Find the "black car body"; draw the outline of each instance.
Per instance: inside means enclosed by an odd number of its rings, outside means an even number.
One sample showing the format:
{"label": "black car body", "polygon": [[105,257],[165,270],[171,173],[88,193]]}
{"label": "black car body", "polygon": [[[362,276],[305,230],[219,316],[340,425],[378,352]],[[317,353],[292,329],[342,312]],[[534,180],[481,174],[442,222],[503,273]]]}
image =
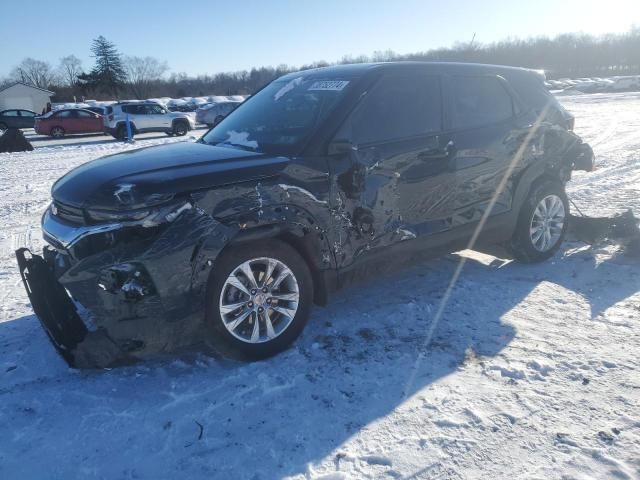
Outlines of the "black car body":
{"label": "black car body", "polygon": [[[285,75],[253,96],[195,143],[179,143],[125,152],[86,163],[59,179],[52,188],[53,201],[42,218],[43,235],[49,244],[41,257],[22,249],[16,253],[34,309],[57,347],[72,366],[108,365],[189,344],[205,336],[256,358],[280,351],[297,336],[308,316],[308,303],[325,304],[333,291],[371,274],[415,262],[417,258],[464,248],[477,235],[478,245],[500,243],[513,246],[514,256],[531,262],[549,257],[558,247],[567,226],[543,215],[538,220],[556,243],[536,252],[534,234],[528,243],[519,236],[531,230],[541,209],[569,211],[563,187],[574,169],[592,170],[592,150],[570,131],[574,119],[546,92],[541,75],[529,70],[482,65],[435,63],[395,63],[338,66]],[[78,315],[79,305],[91,315]]]}
{"label": "black car body", "polygon": [[35,117],[38,115],[33,111],[21,109],[10,109],[8,110],[0,111],[0,132],[9,128],[34,128]]}

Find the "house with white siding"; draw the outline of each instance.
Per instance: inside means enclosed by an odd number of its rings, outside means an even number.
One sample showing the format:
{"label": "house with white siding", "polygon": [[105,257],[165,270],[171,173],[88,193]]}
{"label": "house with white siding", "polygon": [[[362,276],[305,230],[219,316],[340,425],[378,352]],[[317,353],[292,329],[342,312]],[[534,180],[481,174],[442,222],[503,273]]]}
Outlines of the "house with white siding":
{"label": "house with white siding", "polygon": [[21,82],[17,82],[0,89],[0,111],[11,109],[23,109],[33,111],[40,114],[46,107],[54,93],[48,90],[36,87]]}

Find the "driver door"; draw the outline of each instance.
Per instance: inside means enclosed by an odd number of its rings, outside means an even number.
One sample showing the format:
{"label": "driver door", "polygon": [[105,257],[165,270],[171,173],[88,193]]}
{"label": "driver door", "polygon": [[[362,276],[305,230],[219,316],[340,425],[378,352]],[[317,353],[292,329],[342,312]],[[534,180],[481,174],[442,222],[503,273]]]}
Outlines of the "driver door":
{"label": "driver door", "polygon": [[442,100],[440,80],[438,76],[414,73],[403,75],[385,75],[368,91],[335,136],[333,145],[347,145],[340,154],[330,155],[329,165],[332,176],[332,199],[336,229],[334,233],[338,267],[344,267],[365,257],[379,257],[378,253],[400,243],[448,228],[453,206],[454,177],[446,150],[442,144]]}
{"label": "driver door", "polygon": [[147,128],[155,129],[159,129],[164,128],[169,129],[171,126],[171,118],[164,109],[161,105],[148,104],[145,105],[146,115]]}

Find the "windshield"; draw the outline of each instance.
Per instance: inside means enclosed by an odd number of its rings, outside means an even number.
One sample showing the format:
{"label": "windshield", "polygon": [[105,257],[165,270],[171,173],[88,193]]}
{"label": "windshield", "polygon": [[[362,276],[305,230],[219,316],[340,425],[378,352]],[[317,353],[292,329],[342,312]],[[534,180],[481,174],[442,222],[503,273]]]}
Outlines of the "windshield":
{"label": "windshield", "polygon": [[349,88],[351,81],[342,79],[320,79],[303,75],[275,81],[250,98],[203,137],[203,142],[213,145],[220,145],[281,154],[293,153],[319,126]]}

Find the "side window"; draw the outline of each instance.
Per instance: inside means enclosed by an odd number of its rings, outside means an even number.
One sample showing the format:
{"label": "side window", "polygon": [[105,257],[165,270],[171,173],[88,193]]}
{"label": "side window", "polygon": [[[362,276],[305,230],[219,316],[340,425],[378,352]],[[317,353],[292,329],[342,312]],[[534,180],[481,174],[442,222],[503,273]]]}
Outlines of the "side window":
{"label": "side window", "polygon": [[356,144],[363,144],[388,141],[438,132],[442,127],[442,105],[440,81],[436,76],[419,75],[403,76],[390,75],[380,79],[362,101],[342,128],[347,130],[338,134],[349,139]]}
{"label": "side window", "polygon": [[71,110],[64,110],[59,112],[54,115],[57,118],[73,118],[73,111]]}
{"label": "side window", "polygon": [[452,128],[468,128],[494,124],[512,117],[514,112],[512,98],[498,78],[487,76],[478,77],[468,76],[452,77]]}
{"label": "side window", "polygon": [[95,117],[91,114],[87,112],[83,111],[77,111],[77,116],[80,118],[93,118]]}
{"label": "side window", "polygon": [[17,117],[18,115],[18,111],[16,110],[8,110],[3,113],[3,116],[13,117]]}
{"label": "side window", "polygon": [[159,105],[147,105],[147,113],[150,114],[163,114],[164,112],[161,106]]}
{"label": "side window", "polygon": [[125,105],[122,107],[122,111],[129,114],[133,115],[146,114],[146,112],[143,106],[131,104],[129,105]]}
{"label": "side window", "polygon": [[21,110],[20,112],[20,116],[23,117],[34,117],[37,115],[33,112],[28,111],[24,110]]}

